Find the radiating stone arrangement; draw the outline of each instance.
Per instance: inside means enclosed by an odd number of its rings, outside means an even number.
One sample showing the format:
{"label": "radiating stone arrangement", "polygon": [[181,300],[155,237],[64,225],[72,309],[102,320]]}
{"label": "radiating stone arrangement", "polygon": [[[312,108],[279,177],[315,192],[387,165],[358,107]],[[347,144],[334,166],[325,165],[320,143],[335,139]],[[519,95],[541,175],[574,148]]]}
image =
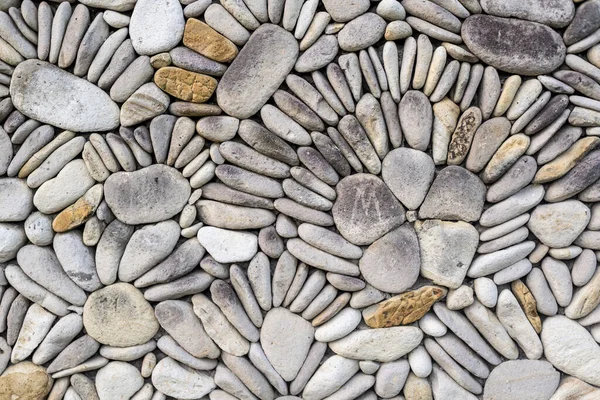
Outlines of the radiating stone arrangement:
{"label": "radiating stone arrangement", "polygon": [[0,0],[0,400],[162,400],[166,399],[317,400],[600,400],[600,76],[600,0],[74,0],[64,1]]}

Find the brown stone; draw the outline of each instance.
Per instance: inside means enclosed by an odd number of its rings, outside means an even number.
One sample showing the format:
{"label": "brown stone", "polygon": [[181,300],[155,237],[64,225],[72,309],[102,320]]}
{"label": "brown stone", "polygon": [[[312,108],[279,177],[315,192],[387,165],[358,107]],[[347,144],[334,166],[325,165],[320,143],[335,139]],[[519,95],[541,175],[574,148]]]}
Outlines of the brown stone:
{"label": "brown stone", "polygon": [[463,162],[467,155],[471,146],[475,133],[481,124],[482,120],[482,114],[480,109],[476,107],[471,107],[464,112],[460,118],[451,139],[448,150],[448,156],[447,161],[448,165],[459,165]]}
{"label": "brown stone", "polygon": [[541,333],[542,327],[542,323],[537,311],[537,304],[535,299],[525,284],[521,280],[517,280],[512,282],[511,287],[512,291],[523,310],[527,318],[537,333]]}
{"label": "brown stone", "polygon": [[195,103],[202,103],[207,101],[213,94],[217,86],[217,81],[213,78],[209,76],[189,71],[175,67],[165,67],[158,70],[154,76],[154,81],[158,87],[167,93],[177,98]]}
{"label": "brown stone", "polygon": [[190,18],[186,24],[183,38],[183,42],[185,46],[209,58],[219,62],[230,62],[237,56],[238,50],[235,44],[206,24],[196,19]]}
{"label": "brown stone", "polygon": [[311,323],[313,327],[317,327],[323,324],[328,321],[336,315],[347,305],[351,298],[350,293],[346,292],[337,297],[329,306],[313,319]]}
{"label": "brown stone", "polygon": [[102,200],[103,190],[102,185],[96,185],[91,188],[80,198],[76,202],[59,213],[53,221],[52,226],[54,231],[59,233],[68,231],[81,225],[88,221],[94,213]]}
{"label": "brown stone", "polygon": [[559,178],[563,176],[568,172],[582,159],[590,152],[597,147],[598,143],[600,143],[600,138],[596,137],[587,137],[579,140],[574,144],[564,153],[560,155],[552,161],[540,168],[536,174],[533,183],[545,183]]}
{"label": "brown stone", "polygon": [[446,295],[447,290],[441,287],[433,286],[425,286],[416,290],[403,293],[382,302],[372,308],[366,310],[363,314],[364,319],[368,326],[372,328],[384,328],[402,325],[406,325],[416,321],[423,317],[437,301]]}
{"label": "brown stone", "polygon": [[0,378],[0,400],[44,400],[52,388],[53,380],[46,372],[45,368],[36,365],[30,362],[22,362],[8,368]]}

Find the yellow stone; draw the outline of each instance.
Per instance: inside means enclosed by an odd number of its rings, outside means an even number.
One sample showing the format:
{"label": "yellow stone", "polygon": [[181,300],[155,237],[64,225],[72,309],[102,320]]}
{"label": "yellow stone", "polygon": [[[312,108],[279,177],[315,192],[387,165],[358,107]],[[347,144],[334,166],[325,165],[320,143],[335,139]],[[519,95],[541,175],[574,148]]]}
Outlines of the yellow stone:
{"label": "yellow stone", "polygon": [[537,333],[541,333],[542,327],[541,320],[537,312],[537,304],[535,299],[525,284],[521,280],[517,280],[512,282],[511,287],[512,291],[523,310],[527,318]]}
{"label": "yellow stone", "polygon": [[30,362],[21,362],[10,367],[4,372],[0,378],[0,400],[44,400],[52,388],[53,380],[46,372],[45,368],[36,365]]}
{"label": "yellow stone", "polygon": [[559,156],[539,169],[535,176],[533,183],[545,183],[559,178],[563,176],[568,172],[584,157],[600,143],[600,138],[596,137],[587,137],[579,140],[574,144],[564,153]]}
{"label": "yellow stone", "polygon": [[217,81],[213,78],[209,76],[189,71],[175,67],[165,67],[158,70],[154,76],[154,81],[159,88],[171,95],[182,100],[197,103],[202,103],[207,101],[213,94],[217,86]]}
{"label": "yellow stone", "polygon": [[447,291],[445,288],[434,286],[425,286],[416,290],[403,293],[384,301],[373,307],[366,310],[363,314],[364,319],[367,325],[372,328],[384,328],[402,325],[406,325],[416,321],[423,317],[437,301],[446,295]]}
{"label": "yellow stone", "polygon": [[196,19],[190,18],[186,24],[183,38],[183,42],[185,46],[213,60],[220,62],[230,62],[237,56],[238,50],[235,44],[206,24]]}

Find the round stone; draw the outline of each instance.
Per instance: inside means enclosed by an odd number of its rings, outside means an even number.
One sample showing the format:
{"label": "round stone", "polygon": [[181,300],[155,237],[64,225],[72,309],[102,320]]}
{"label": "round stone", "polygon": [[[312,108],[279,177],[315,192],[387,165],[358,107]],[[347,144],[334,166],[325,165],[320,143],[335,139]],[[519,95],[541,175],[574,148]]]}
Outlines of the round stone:
{"label": "round stone", "polygon": [[390,293],[400,293],[405,291],[415,283],[419,275],[420,261],[419,246],[416,233],[410,224],[406,224],[388,233],[369,246],[365,251],[359,263],[360,270],[365,280],[371,285],[380,290]]}
{"label": "round stone", "polygon": [[132,285],[125,283],[117,283],[96,291],[89,296],[83,308],[83,321],[86,333],[99,342],[106,345],[121,347],[133,346],[145,343],[151,339],[157,332],[159,328],[159,324],[154,314],[153,308],[145,299],[142,293]]}
{"label": "round stone", "polygon": [[519,398],[535,400],[548,400],[552,395],[558,386],[560,378],[560,374],[548,361],[532,360],[515,360],[504,362],[492,370],[485,383],[483,400],[511,400],[518,396]]}

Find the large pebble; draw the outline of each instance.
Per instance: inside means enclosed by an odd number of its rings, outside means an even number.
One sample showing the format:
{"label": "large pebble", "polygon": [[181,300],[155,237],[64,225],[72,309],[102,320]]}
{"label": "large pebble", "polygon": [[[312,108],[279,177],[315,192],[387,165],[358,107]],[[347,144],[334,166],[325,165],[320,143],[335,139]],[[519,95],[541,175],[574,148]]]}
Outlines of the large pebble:
{"label": "large pebble", "polygon": [[502,71],[524,75],[539,75],[553,72],[563,63],[566,53],[566,48],[560,35],[549,27],[538,23],[479,14],[469,17],[464,21],[461,31],[462,37],[469,50],[481,60]]}
{"label": "large pebble", "polygon": [[456,289],[462,284],[472,260],[479,242],[479,236],[477,230],[471,225],[462,221],[456,222],[433,220],[417,221],[414,226],[418,237],[421,257],[421,275],[439,284]]}
{"label": "large pebble", "polygon": [[183,36],[185,21],[182,8],[179,2],[166,0],[137,0],[131,18],[129,26],[129,30],[133,46],[136,52],[141,55],[151,55],[171,50],[180,42]]}
{"label": "large pebble", "polygon": [[113,174],[106,180],[104,188],[106,201],[114,214],[121,221],[128,224],[142,224],[162,221],[172,217],[181,211],[187,202],[191,193],[191,188],[188,182],[179,171],[165,165],[158,164],[133,172],[120,172]]}
{"label": "large pebble", "polygon": [[417,209],[421,205],[434,178],[435,166],[433,160],[426,153],[416,150],[405,148],[400,148],[392,151],[385,157],[382,163],[382,178],[392,192],[400,201],[404,206],[411,210]]}
{"label": "large pebble", "polygon": [[478,220],[482,213],[485,200],[485,196],[486,188],[483,182],[475,175],[469,171],[459,166],[448,166],[438,173],[422,205],[419,210],[419,217],[423,219],[431,219],[460,220],[469,222]]}
{"label": "large pebble", "polygon": [[544,322],[541,337],[544,348],[544,354],[547,359],[556,368],[567,374],[574,376],[588,383],[596,386],[600,386],[600,371],[597,367],[597,361],[600,356],[600,347],[594,340],[588,331],[576,322],[563,316],[547,317]]}
{"label": "large pebble", "polygon": [[152,371],[152,383],[156,389],[168,396],[174,397],[178,399],[197,399],[201,398],[213,390],[216,386],[213,378],[204,372],[198,371],[185,367],[168,356],[159,362]]}
{"label": "large pebble", "polygon": [[67,130],[78,132],[88,132],[105,131],[116,129],[119,125],[119,108],[105,92],[87,81],[44,61],[34,60],[29,60],[19,64],[14,72],[10,88],[12,100],[15,107],[24,114],[36,120]]}
{"label": "large pebble", "polygon": [[258,247],[258,240],[257,236],[249,232],[240,232],[207,226],[201,228],[198,232],[198,239],[200,243],[217,262],[226,263],[249,261],[256,254]]}
{"label": "large pebble", "polygon": [[575,200],[569,200],[563,202],[539,205],[532,211],[528,226],[534,235],[544,244],[553,248],[560,248],[569,246],[583,231],[590,220],[591,213],[589,208],[579,201]]}
{"label": "large pebble", "polygon": [[90,295],[83,309],[83,322],[87,333],[99,342],[107,345],[124,347],[142,344],[150,340],[158,332],[159,325],[151,306],[144,298],[141,292],[133,286],[125,283],[118,283],[99,290]]}
{"label": "large pebble", "polygon": [[[248,118],[256,113],[279,87],[295,64],[299,52],[297,43],[292,34],[275,25],[265,24],[255,31],[226,72],[219,83],[217,90],[217,100],[220,107],[229,115],[239,118]],[[253,74],[245,73],[252,68]]]}
{"label": "large pebble", "polygon": [[309,322],[298,316],[283,308],[273,308],[265,317],[260,333],[260,340],[266,355],[272,365],[285,381],[291,381],[296,377],[306,358],[314,338],[315,331]]}
{"label": "large pebble", "polygon": [[416,281],[419,275],[420,264],[419,244],[414,230],[408,223],[386,234],[371,244],[364,252],[359,264],[363,277],[369,284],[378,289],[390,293],[402,293],[412,286]]}
{"label": "large pebble", "polygon": [[337,185],[337,191],[338,195],[332,211],[335,225],[344,238],[356,245],[369,245],[379,238],[402,224],[405,220],[403,208],[383,181],[375,176],[366,174],[355,174],[341,180]]}
{"label": "large pebble", "polygon": [[379,15],[372,13],[366,13],[354,19],[346,24],[338,34],[338,40],[340,48],[345,51],[352,52],[364,49],[376,43],[383,37],[386,25],[385,21]]}

